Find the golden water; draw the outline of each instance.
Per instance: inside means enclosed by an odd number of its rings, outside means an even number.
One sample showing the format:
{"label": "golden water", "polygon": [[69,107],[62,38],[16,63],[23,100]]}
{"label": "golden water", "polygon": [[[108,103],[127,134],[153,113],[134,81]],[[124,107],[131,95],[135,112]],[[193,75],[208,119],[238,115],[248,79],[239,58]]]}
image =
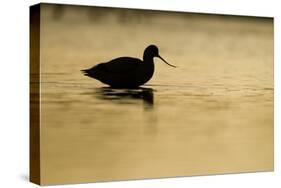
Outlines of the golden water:
{"label": "golden water", "polygon": [[[97,9],[88,7],[70,7],[56,8],[47,4],[42,8],[41,27],[41,171],[43,184],[49,184],[132,179],[256,171],[267,171],[273,169],[273,24],[272,19],[170,13],[162,12],[119,11],[114,9],[98,11]],[[159,47],[160,55],[170,63],[178,66],[178,68],[171,68],[155,57],[156,70],[152,79],[140,89],[131,90],[121,89],[111,89],[96,80],[84,76],[79,70],[122,56],[142,57],[144,48],[152,43]]]}

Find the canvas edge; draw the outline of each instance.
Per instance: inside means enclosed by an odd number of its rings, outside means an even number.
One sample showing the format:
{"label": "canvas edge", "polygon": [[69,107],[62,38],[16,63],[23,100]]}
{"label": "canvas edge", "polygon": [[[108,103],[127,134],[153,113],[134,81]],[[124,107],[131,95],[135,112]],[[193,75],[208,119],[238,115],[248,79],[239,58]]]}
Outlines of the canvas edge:
{"label": "canvas edge", "polygon": [[41,179],[40,156],[40,30],[41,4],[36,4],[29,7],[29,23],[30,51],[30,68],[29,66],[30,71],[29,75],[30,77],[29,82],[29,88],[30,86],[29,92],[30,100],[29,98],[30,110],[29,108],[30,113],[29,142],[29,148],[30,146],[29,153],[29,181],[36,184],[41,185]]}

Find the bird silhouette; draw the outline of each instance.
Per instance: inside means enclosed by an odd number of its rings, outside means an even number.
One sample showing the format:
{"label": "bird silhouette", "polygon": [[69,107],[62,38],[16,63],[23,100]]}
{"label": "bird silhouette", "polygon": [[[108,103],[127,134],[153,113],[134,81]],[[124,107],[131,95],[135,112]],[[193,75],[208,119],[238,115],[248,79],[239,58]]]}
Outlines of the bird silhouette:
{"label": "bird silhouette", "polygon": [[157,46],[153,45],[149,45],[144,51],[143,56],[143,60],[131,57],[120,57],[109,61],[105,63],[101,63],[89,69],[81,70],[86,76],[96,79],[114,88],[135,88],[148,82],[152,77],[154,73],[154,63],[153,58],[156,57],[160,58],[163,61],[170,66],[175,67],[177,66],[172,65],[167,62],[159,55],[159,51]]}

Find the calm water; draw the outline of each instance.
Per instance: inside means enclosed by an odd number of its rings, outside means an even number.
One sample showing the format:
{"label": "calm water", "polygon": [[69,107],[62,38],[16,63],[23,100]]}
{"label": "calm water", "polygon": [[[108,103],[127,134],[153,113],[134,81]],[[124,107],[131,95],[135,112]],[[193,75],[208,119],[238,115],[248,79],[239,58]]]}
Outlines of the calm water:
{"label": "calm water", "polygon": [[[265,19],[186,15],[159,13],[148,16],[131,12],[127,14],[135,15],[136,19],[120,21],[120,13],[107,11],[91,15],[87,9],[65,9],[62,15],[53,12],[53,6],[45,6],[42,12],[41,33],[41,101],[41,125],[42,179],[43,183],[70,183],[82,181],[95,181],[209,174],[233,172],[266,171],[273,170],[273,20]],[[179,68],[171,68],[155,57],[156,71],[152,79],[139,89],[113,89],[81,74],[80,70],[120,56],[130,56],[142,58],[143,49],[151,43],[158,44],[162,57]]]}

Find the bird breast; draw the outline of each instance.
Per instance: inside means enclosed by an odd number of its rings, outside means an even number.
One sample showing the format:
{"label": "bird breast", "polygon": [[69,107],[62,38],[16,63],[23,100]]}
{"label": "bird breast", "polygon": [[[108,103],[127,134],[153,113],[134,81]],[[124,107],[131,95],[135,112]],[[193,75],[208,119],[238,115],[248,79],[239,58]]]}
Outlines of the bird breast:
{"label": "bird breast", "polygon": [[141,85],[149,81],[152,77],[154,73],[154,63],[152,62],[143,62],[139,68],[139,70],[137,72],[137,80],[139,81],[139,85]]}

